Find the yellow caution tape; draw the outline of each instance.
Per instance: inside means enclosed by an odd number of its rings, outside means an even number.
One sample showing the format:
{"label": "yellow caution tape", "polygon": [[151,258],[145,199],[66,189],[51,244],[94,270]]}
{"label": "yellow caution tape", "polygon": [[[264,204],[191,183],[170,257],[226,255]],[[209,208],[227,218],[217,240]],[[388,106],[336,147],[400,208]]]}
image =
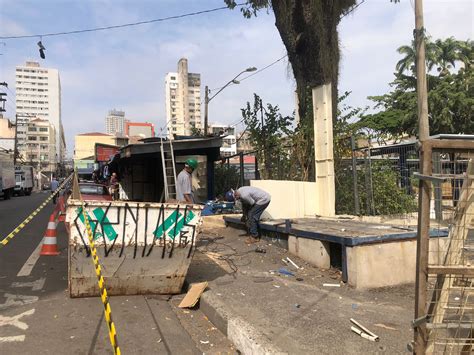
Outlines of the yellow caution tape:
{"label": "yellow caution tape", "polygon": [[38,213],[53,199],[55,195],[59,194],[60,191],[65,185],[73,176],[73,174],[71,174],[56,190],[53,194],[52,194],[34,211],[8,235],[0,241],[0,249],[8,244],[10,240],[14,238]]}
{"label": "yellow caution tape", "polygon": [[98,278],[98,284],[100,292],[101,299],[104,307],[104,311],[105,317],[109,331],[109,338],[112,346],[116,355],[120,355],[121,353],[118,344],[116,329],[114,323],[112,319],[112,314],[111,307],[109,302],[104,279],[101,272],[101,267],[98,258],[92,231],[82,198],[79,191],[80,200],[82,205],[82,212],[84,219],[85,224],[91,251],[92,258],[97,278]]}

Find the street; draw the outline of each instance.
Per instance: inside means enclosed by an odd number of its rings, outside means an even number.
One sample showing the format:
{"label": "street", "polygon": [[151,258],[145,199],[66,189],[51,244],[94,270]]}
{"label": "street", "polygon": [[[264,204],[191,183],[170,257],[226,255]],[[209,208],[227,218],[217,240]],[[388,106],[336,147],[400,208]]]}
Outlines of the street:
{"label": "street", "polygon": [[[24,354],[32,353],[39,354],[108,354],[113,353],[109,340],[102,304],[99,297],[70,299],[67,289],[67,234],[63,223],[57,225],[59,256],[39,256],[40,244],[53,208],[52,202],[0,251],[0,353],[5,354],[17,353]],[[119,296],[110,298],[113,317],[117,331],[120,350],[125,354],[156,353],[197,354],[211,350],[228,352],[232,349],[224,336],[216,331],[199,310],[184,311],[175,307],[183,296],[170,297],[166,296]],[[2,239],[47,198],[49,192],[39,192],[26,197],[15,197],[9,200],[0,200],[0,234]],[[185,317],[179,312],[192,313],[192,317]]]}

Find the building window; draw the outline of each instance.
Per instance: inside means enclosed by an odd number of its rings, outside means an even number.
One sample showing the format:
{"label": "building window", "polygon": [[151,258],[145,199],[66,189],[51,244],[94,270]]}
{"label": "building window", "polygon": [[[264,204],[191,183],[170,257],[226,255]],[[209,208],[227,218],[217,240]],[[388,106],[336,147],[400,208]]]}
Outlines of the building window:
{"label": "building window", "polygon": [[37,137],[35,136],[29,136],[28,139],[30,141],[36,141],[37,139]]}
{"label": "building window", "polygon": [[39,130],[41,132],[48,132],[48,128],[46,127],[40,127]]}
{"label": "building window", "polygon": [[[40,137],[40,141],[47,141],[48,139],[48,137]],[[35,139],[36,141],[36,137],[34,137]]]}
{"label": "building window", "polygon": [[171,76],[170,79],[172,80],[176,80],[176,77],[175,76]]}

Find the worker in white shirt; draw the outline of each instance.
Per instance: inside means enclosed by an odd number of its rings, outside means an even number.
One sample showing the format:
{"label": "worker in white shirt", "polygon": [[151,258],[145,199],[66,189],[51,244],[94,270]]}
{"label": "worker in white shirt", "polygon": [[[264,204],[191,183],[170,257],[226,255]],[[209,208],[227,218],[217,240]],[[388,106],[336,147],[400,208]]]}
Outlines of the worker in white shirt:
{"label": "worker in white shirt", "polygon": [[198,168],[198,163],[196,159],[191,158],[186,160],[184,169],[179,173],[177,177],[176,194],[177,200],[180,202],[185,202],[190,204],[194,204],[194,199],[192,189],[192,174],[194,170]]}

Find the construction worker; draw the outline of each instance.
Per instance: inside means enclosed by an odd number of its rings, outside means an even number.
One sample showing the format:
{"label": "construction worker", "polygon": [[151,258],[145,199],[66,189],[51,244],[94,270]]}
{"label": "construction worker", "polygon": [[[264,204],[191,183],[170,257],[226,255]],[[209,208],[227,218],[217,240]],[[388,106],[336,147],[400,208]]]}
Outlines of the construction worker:
{"label": "construction worker", "polygon": [[247,244],[252,244],[258,242],[259,238],[259,234],[258,230],[259,226],[259,222],[262,214],[271,202],[271,197],[269,193],[259,188],[250,186],[244,186],[234,191],[232,190],[226,193],[226,197],[227,201],[231,202],[236,200],[240,200],[242,204],[243,214],[243,220],[246,220],[248,228],[249,238],[245,239]]}
{"label": "construction worker", "polygon": [[177,179],[176,192],[176,196],[179,202],[184,202],[192,204],[194,203],[194,199],[192,191],[192,174],[195,169],[197,169],[198,165],[197,159],[190,158],[185,161],[185,166],[183,170],[178,174]]}

